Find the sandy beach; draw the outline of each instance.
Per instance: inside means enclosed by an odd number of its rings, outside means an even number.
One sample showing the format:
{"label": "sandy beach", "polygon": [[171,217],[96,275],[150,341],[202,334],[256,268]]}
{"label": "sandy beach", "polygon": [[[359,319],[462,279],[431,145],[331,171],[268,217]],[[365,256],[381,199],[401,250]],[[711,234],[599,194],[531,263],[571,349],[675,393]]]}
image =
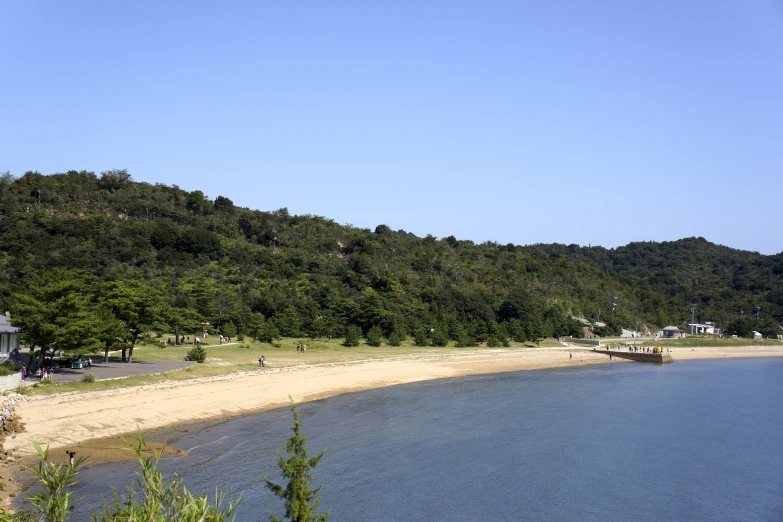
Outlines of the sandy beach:
{"label": "sandy beach", "polygon": [[[10,458],[0,465],[2,476],[18,479],[23,464],[35,455],[33,442],[50,445],[53,455],[59,455],[65,447],[87,457],[91,464],[128,459],[131,453],[120,449],[123,445],[121,437],[141,429],[155,448],[163,448],[169,452],[178,452],[165,444],[184,433],[237,416],[288,405],[290,396],[299,403],[348,392],[449,377],[591,364],[610,363],[607,357],[583,346],[558,347],[515,349],[486,349],[435,354],[406,355],[374,360],[324,364],[310,364],[281,368],[270,367],[249,372],[180,381],[171,381],[120,389],[66,393],[28,398],[19,411],[25,431],[6,438],[4,445]],[[783,345],[766,347],[730,347],[676,348],[672,350],[675,360],[783,356]],[[616,357],[612,364],[631,364]],[[13,484],[4,497],[16,489]]]}
{"label": "sandy beach", "polygon": [[[494,373],[584,364],[609,363],[605,355],[592,353],[587,347],[572,347],[513,349],[487,349],[471,351],[394,357],[379,360],[261,369],[256,371],[182,381],[172,381],[129,388],[31,397],[20,410],[24,431],[5,440],[5,450],[16,456],[34,455],[33,442],[48,444],[53,448],[71,447],[91,440],[113,437],[134,432],[137,427],[146,433],[167,427],[210,420],[218,420],[286,405],[291,397],[298,403],[352,391],[472,374]],[[783,356],[783,344],[779,347],[673,348],[674,360],[735,357]]]}

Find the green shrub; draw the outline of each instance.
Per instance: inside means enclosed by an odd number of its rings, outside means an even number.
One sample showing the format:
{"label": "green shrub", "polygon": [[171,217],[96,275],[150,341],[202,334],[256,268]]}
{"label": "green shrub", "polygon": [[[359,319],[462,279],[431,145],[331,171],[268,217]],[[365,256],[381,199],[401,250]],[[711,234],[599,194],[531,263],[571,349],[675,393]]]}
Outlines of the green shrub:
{"label": "green shrub", "polygon": [[366,337],[368,345],[375,347],[381,346],[382,340],[382,336],[381,329],[376,325],[371,327],[367,333]]}
{"label": "green shrub", "polygon": [[438,347],[447,347],[449,340],[447,332],[445,330],[437,329],[432,335],[432,345]]}
{"label": "green shrub", "polygon": [[400,332],[396,329],[392,331],[387,340],[387,345],[396,347],[401,345],[404,340],[404,336]]}
{"label": "green shrub", "polygon": [[221,326],[220,333],[225,336],[232,337],[237,337],[237,331],[236,327],[233,322],[229,321]]}
{"label": "green shrub", "polygon": [[207,357],[207,353],[205,349],[199,344],[194,347],[194,348],[187,352],[185,359],[187,361],[195,361],[198,363],[203,363]]}
{"label": "green shrub", "polygon": [[236,340],[239,342],[243,342],[245,339],[245,338],[244,334],[241,333],[236,336]]}
{"label": "green shrub", "polygon": [[97,380],[95,374],[91,373],[88,373],[83,376],[82,381],[82,382],[87,383],[93,383]]}
{"label": "green shrub", "polygon": [[474,338],[467,334],[463,334],[455,343],[455,346],[460,347],[472,347],[476,346],[476,342]]}
{"label": "green shrub", "polygon": [[427,334],[427,330],[423,327],[419,327],[414,332],[414,345],[420,347],[429,346],[430,343]]}
{"label": "green shrub", "polygon": [[361,330],[355,325],[351,325],[347,329],[343,346],[350,347],[354,347],[359,346],[361,334]]}
{"label": "green shrub", "polygon": [[17,367],[13,362],[9,361],[5,361],[0,364],[0,376],[4,376],[11,375],[19,371]]}

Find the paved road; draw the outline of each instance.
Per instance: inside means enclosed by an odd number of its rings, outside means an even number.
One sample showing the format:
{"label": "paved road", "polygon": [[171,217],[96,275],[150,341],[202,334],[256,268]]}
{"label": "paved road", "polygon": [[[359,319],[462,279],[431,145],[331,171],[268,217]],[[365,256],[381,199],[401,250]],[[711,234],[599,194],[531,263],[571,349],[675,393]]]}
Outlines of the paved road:
{"label": "paved road", "polygon": [[152,374],[185,368],[196,363],[192,361],[150,362],[135,362],[130,363],[114,362],[93,364],[90,370],[80,369],[69,369],[61,368],[55,369],[52,382],[60,382],[79,381],[83,379],[84,375],[89,373],[94,374],[97,380],[115,379],[135,375]]}
{"label": "paved road", "polygon": [[[85,374],[94,374],[97,380],[113,379],[136,375],[153,374],[185,368],[196,363],[192,361],[148,362],[139,362],[125,363],[110,360],[109,363],[95,362],[90,370],[80,369],[55,368],[52,382],[66,382],[82,380]],[[27,363],[27,353],[20,353],[18,362]],[[37,380],[34,376],[29,375],[26,382],[31,385]]]}

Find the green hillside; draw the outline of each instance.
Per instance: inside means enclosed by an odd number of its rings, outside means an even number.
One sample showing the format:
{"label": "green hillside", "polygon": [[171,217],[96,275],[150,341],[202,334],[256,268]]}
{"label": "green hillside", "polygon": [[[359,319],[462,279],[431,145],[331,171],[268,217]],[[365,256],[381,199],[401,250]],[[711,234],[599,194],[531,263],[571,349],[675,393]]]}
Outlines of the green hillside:
{"label": "green hillside", "polygon": [[[689,323],[693,306],[696,322],[713,321],[725,328],[746,334],[754,329],[769,335],[779,333],[778,324],[783,323],[783,253],[771,256],[729,248],[711,243],[703,238],[688,238],[672,242],[636,242],[616,249],[568,247],[561,245],[537,245],[526,248],[530,251],[544,252],[553,257],[588,263],[633,288],[642,307],[639,313],[660,325],[665,321],[665,316],[656,319],[655,313],[666,309],[676,324]],[[664,296],[665,303],[660,302],[657,296]],[[759,320],[754,319],[758,312]]]}
{"label": "green hillside", "polygon": [[[729,249],[696,238],[667,243],[635,243],[614,250],[557,245],[516,246],[416,236],[381,225],[372,230],[345,226],[320,216],[291,216],[285,208],[269,212],[236,207],[228,197],[209,199],[200,191],[187,192],[175,186],[134,182],[125,170],[96,174],[74,171],[46,176],[30,172],[17,179],[7,173],[0,180],[0,305],[18,321],[35,313],[35,303],[58,302],[61,311],[84,310],[82,335],[96,344],[119,343],[106,325],[128,310],[121,299],[144,298],[149,313],[144,326],[159,330],[177,327],[188,334],[201,329],[201,320],[209,321],[211,330],[263,338],[282,336],[343,336],[352,324],[366,332],[376,325],[384,336],[413,336],[422,343],[442,344],[451,339],[467,346],[479,341],[500,342],[507,337],[522,340],[581,333],[581,325],[570,315],[611,321],[610,330],[621,326],[683,324],[690,318],[690,303],[697,306],[697,320],[716,320],[723,324],[736,323],[742,309],[743,327],[774,329],[783,314],[783,258]],[[756,305],[761,307],[759,324],[749,318]]]}

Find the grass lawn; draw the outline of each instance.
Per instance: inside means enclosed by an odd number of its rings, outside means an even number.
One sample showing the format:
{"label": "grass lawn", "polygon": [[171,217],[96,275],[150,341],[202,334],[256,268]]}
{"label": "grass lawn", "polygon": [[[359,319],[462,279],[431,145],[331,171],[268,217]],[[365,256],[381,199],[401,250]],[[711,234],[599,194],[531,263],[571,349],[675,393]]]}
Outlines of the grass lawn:
{"label": "grass lawn", "polygon": [[[356,347],[348,347],[342,346],[343,339],[320,340],[287,338],[280,341],[278,347],[265,343],[252,341],[236,342],[221,346],[216,338],[201,339],[200,345],[207,350],[207,359],[204,364],[196,366],[223,368],[222,373],[236,369],[254,369],[258,367],[258,360],[263,354],[269,367],[287,367],[304,364],[314,364],[333,363],[418,354],[430,354],[449,353],[470,350],[485,349],[487,347],[457,348],[452,345],[445,347],[426,347],[414,346],[412,341],[408,340],[398,347],[383,345],[379,347],[373,347],[363,343]],[[175,347],[171,346],[162,349],[152,346],[137,346],[134,351],[134,361],[182,361],[192,345]],[[556,339],[547,339],[540,342],[541,347],[561,346]],[[529,343],[512,343],[511,348],[536,348],[537,344]],[[296,352],[296,344],[305,344],[307,348],[305,353]]]}
{"label": "grass lawn", "polygon": [[[260,356],[265,356],[267,367],[274,368],[289,367],[306,364],[329,364],[421,354],[442,354],[489,349],[485,347],[456,348],[452,345],[445,347],[415,347],[410,339],[398,347],[385,345],[373,347],[363,343],[356,347],[342,347],[343,338],[334,338],[330,340],[297,339],[287,338],[280,341],[278,346],[249,340],[221,345],[217,337],[201,339],[200,345],[207,350],[207,358],[203,364],[195,364],[191,367],[155,375],[137,375],[120,379],[96,381],[92,383],[82,382],[56,383],[44,385],[35,385],[28,387],[28,393],[48,394],[82,390],[96,390],[125,387],[171,380],[183,380],[258,369]],[[148,345],[136,345],[132,359],[139,362],[182,361],[193,344],[162,348]],[[556,339],[545,339],[540,342],[540,348],[562,346]],[[512,343],[510,349],[528,349],[539,347],[534,343]],[[85,354],[97,362],[103,360],[103,353]],[[307,348],[305,353],[296,351],[296,344],[304,343]],[[119,352],[109,355],[112,362],[121,360]]]}
{"label": "grass lawn", "polygon": [[659,344],[672,347],[728,347],[751,346],[779,346],[783,345],[783,341],[770,339],[761,339],[757,340],[742,338],[716,338],[696,336],[673,339],[656,339],[653,344]]}

